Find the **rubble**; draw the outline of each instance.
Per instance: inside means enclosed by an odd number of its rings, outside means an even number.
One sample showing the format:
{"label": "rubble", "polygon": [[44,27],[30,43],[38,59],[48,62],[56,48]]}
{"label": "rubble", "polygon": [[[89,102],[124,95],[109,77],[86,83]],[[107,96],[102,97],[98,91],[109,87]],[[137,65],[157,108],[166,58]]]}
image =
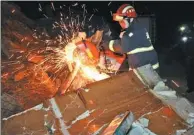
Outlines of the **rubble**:
{"label": "rubble", "polygon": [[22,109],[16,99],[10,95],[5,93],[4,92],[1,96],[1,117],[4,118],[11,116],[13,114],[18,113],[22,111],[23,111],[23,107]]}
{"label": "rubble", "polygon": [[[58,122],[65,122],[63,123],[54,125],[56,131],[60,131],[60,134],[64,134],[68,131],[68,133],[72,135],[83,134],[90,134],[98,132],[100,135],[105,129],[107,124],[111,122],[116,115],[124,113],[129,110],[134,114],[135,120],[141,119],[139,120],[141,121],[145,119],[149,120],[148,129],[156,134],[162,135],[166,135],[167,131],[170,134],[176,133],[176,130],[186,129],[187,127],[184,120],[182,120],[172,109],[169,114],[166,108],[169,107],[164,104],[152,94],[144,86],[132,70],[131,72],[125,73],[100,81],[87,85],[86,87],[89,91],[80,90],[76,91],[79,93],[72,92],[66,95],[62,96],[57,96],[50,100],[55,100],[55,105],[56,103],[58,109],[52,108],[53,104],[51,104],[49,99],[44,103],[46,108],[50,107],[51,110],[55,115],[53,115]],[[5,120],[4,119],[3,130],[9,134],[11,133],[10,128],[15,128],[14,124],[10,125],[9,123],[14,121],[15,117],[22,117],[18,119],[21,119],[25,117],[29,124],[29,127],[34,126],[34,125],[30,120],[31,117],[36,117],[36,114],[28,115],[32,113],[28,112],[24,115],[16,116],[11,119]],[[15,133],[21,132],[19,128]],[[62,127],[64,129],[63,133],[62,132]],[[43,124],[45,122],[39,122]],[[161,124],[155,124],[159,122]],[[25,126],[25,123],[21,124]]]}
{"label": "rubble", "polygon": [[[24,69],[17,72],[16,73],[13,77],[11,75],[9,79],[9,80],[2,84],[5,93],[6,91],[12,94],[19,102],[21,106],[27,109],[34,106],[53,96],[57,91],[58,90],[55,83],[54,84],[50,78],[49,78],[48,74],[43,71],[39,69],[36,69],[34,65],[30,65]],[[13,78],[14,80],[11,79]]]}
{"label": "rubble", "polygon": [[[62,91],[69,92],[70,89],[75,90],[91,82],[91,80],[89,81],[81,75],[81,72],[77,72],[73,76],[69,86],[66,89],[66,80],[71,79],[71,75],[69,76],[71,69],[69,65],[64,61],[61,66],[58,62],[61,60],[57,54],[61,49],[62,50],[61,46],[65,46],[66,42],[59,40],[59,34],[56,38],[52,39],[44,28],[44,27],[35,24],[35,22],[27,18],[20,10],[20,8],[10,2],[3,2],[2,5],[2,51],[5,57],[2,60],[2,75],[3,73],[2,82],[3,92],[7,92],[16,98],[19,102],[21,107],[27,109],[32,107],[55,95],[58,91]],[[93,35],[88,40],[97,44],[102,40],[102,35],[103,31],[98,31]],[[42,79],[47,80],[42,83]],[[31,98],[35,95],[35,100]],[[63,54],[58,54],[59,55],[64,55],[64,51]],[[81,40],[80,38],[75,40]],[[67,89],[67,91],[64,90]]]}
{"label": "rubble", "polygon": [[[95,134],[101,134],[116,116],[130,111],[135,115],[131,119],[136,121],[123,124],[131,124],[132,128],[128,134],[130,135],[139,133],[164,135],[169,134],[174,134],[180,130],[188,128],[187,122],[192,128],[193,122],[193,106],[183,98],[179,98],[174,91],[166,86],[156,72],[155,72],[147,65],[136,70],[113,76],[107,79],[101,80],[97,78],[94,83],[79,80],[84,79],[77,70],[75,75],[67,64],[59,70],[51,68],[55,63],[51,60],[43,62],[46,56],[51,56],[44,51],[46,46],[45,42],[50,42],[49,47],[57,46],[55,42],[51,42],[47,40],[44,42],[34,34],[32,29],[34,26],[32,21],[28,19],[20,12],[19,8],[15,8],[15,6],[3,2],[3,27],[2,38],[3,44],[2,48],[4,53],[7,57],[3,62],[2,67],[3,74],[2,81],[3,92],[9,93],[15,96],[20,105],[26,110],[11,116],[3,115],[2,133],[9,135],[18,134],[53,134],[60,135]],[[102,40],[102,31],[99,31],[94,35],[89,40],[97,44]],[[69,91],[60,96],[56,94],[59,89]],[[70,84],[67,88],[64,85],[70,72]],[[122,122],[120,129],[125,129]],[[16,109],[13,106],[12,110]]]}
{"label": "rubble", "polygon": [[[46,50],[46,47],[56,47],[57,43],[53,41],[48,37],[40,36],[42,33],[47,35],[42,29],[38,28],[34,21],[27,18],[20,10],[20,8],[10,2],[2,2],[2,52],[5,57],[3,57],[1,67],[3,76],[1,80],[2,86],[2,92],[7,93],[11,95],[18,101],[21,108],[27,109],[32,107],[42,102],[46,99],[53,97],[56,93],[62,82],[67,76],[69,72],[68,68],[64,64],[64,67],[60,69],[53,68],[56,63],[52,59],[46,60],[53,55],[53,52],[47,52],[51,50]],[[47,59],[44,58],[47,57]]]}
{"label": "rubble", "polygon": [[134,120],[134,117],[132,112],[128,113],[130,112],[125,112],[127,113],[121,114],[116,116],[104,131],[102,134],[102,135],[106,135],[121,134],[127,134],[129,130],[130,129],[132,124]]}
{"label": "rubble", "polygon": [[138,135],[136,134],[141,135],[156,135],[156,134],[152,132],[147,128],[148,126],[148,124],[149,120],[144,118],[140,118],[140,119],[132,123],[132,125],[131,129],[127,135]]}

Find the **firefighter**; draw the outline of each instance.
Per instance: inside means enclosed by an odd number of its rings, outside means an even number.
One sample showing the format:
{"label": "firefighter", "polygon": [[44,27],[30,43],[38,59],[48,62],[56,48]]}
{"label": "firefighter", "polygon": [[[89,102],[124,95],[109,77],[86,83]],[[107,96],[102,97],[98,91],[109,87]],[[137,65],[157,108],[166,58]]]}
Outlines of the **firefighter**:
{"label": "firefighter", "polygon": [[143,66],[149,64],[151,64],[154,70],[155,69],[158,73],[159,67],[159,66],[157,54],[155,50],[152,45],[149,35],[146,29],[142,27],[142,25],[136,20],[137,16],[135,9],[130,5],[128,4],[123,4],[117,11],[114,15],[113,13],[113,19],[114,21],[118,21],[122,29],[122,31],[120,34],[120,39],[115,40],[111,40],[109,43],[109,49],[114,52],[125,54],[127,54],[128,64],[130,65],[129,70]]}

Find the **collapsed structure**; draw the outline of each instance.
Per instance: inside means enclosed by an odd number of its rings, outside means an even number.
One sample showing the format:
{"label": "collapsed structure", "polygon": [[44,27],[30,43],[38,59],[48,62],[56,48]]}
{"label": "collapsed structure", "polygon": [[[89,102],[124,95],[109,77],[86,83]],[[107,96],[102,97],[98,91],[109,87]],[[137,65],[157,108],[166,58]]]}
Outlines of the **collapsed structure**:
{"label": "collapsed structure", "polygon": [[[37,48],[28,55],[25,60],[18,62],[24,62],[17,65],[15,63],[11,68],[7,65],[11,64],[4,65],[3,72],[3,82],[4,90],[9,91],[18,92],[18,96],[25,97],[25,105],[27,104],[26,110],[9,117],[3,117],[2,133],[7,135],[20,134],[33,134],[37,135],[50,134],[58,135],[97,134],[116,134],[116,130],[121,131],[117,125],[116,128],[109,128],[113,125],[112,121],[119,125],[123,123],[125,120],[122,115],[129,116],[129,124],[127,129],[123,131],[126,134],[138,133],[144,132],[161,135],[180,133],[183,132],[193,125],[193,118],[194,108],[185,98],[181,98],[176,95],[176,92],[167,87],[157,74],[153,70],[149,65],[128,72],[113,76],[109,78],[94,82],[83,82],[88,85],[79,84],[83,78],[74,74],[75,80],[74,79],[75,87],[70,87],[71,91],[66,92],[65,95],[59,96],[56,94],[62,83],[67,77],[69,73],[67,66],[61,69],[58,73],[57,79],[53,79],[49,74],[53,75],[56,71],[49,68],[45,71],[35,67],[44,60],[44,54]],[[33,48],[38,46],[45,47],[42,41],[35,39],[29,35],[30,37],[17,33],[22,24],[9,19],[4,23],[5,29],[3,32],[4,53],[13,60],[20,60],[20,55],[24,55],[28,54],[28,46],[25,46],[27,41],[32,41],[30,47]],[[19,16],[21,15],[20,10],[4,3],[4,10],[9,10],[8,14],[15,14]],[[134,125],[140,129],[136,133],[133,129]],[[120,124],[114,120],[115,116],[117,119],[119,114]],[[10,53],[12,49],[16,49],[13,57]],[[50,62],[45,64],[47,66],[54,63]],[[13,40],[12,37],[17,37],[17,41]],[[137,122],[138,120],[141,126],[137,126]],[[12,27],[11,23],[18,27]],[[25,47],[19,47],[21,43]],[[12,48],[7,50],[7,46]],[[54,42],[51,47],[56,45]],[[27,33],[31,33],[31,29]],[[8,43],[5,41],[13,41]],[[88,71],[84,70],[84,74]],[[18,57],[18,52],[21,53]],[[101,75],[99,72],[97,75]],[[13,86],[10,86],[11,82]]]}
{"label": "collapsed structure", "polygon": [[[127,111],[133,112],[134,120],[138,120],[140,118],[145,118],[150,121],[147,127],[151,132],[159,135],[174,134],[188,129],[193,123],[193,119],[192,114],[194,110],[193,106],[184,98],[177,97],[174,91],[165,86],[157,75],[157,74],[152,71],[150,66],[145,66],[140,69],[117,75],[107,79],[90,84],[74,92],[71,92],[63,96],[56,96],[35,107],[18,114],[3,119],[3,126],[2,130],[9,135],[13,134],[32,133],[39,135],[48,133],[59,135],[65,135],[70,134],[74,135],[81,134],[102,134],[114,117]],[[149,89],[148,84],[151,86],[156,83],[159,84],[153,89]]]}
{"label": "collapsed structure", "polygon": [[[16,108],[20,105],[22,110],[28,109],[42,102],[46,99],[53,97],[57,92],[68,77],[70,73],[68,66],[65,61],[60,62],[64,55],[63,47],[59,46],[61,40],[56,38],[56,34],[53,41],[50,35],[46,32],[44,28],[40,27],[33,21],[27,18],[20,10],[20,8],[13,4],[5,2],[2,2],[2,42],[1,46],[2,50],[2,63],[1,67],[2,73],[1,79],[2,87],[2,101],[11,102],[9,103],[15,102],[16,105],[11,107],[3,106],[3,118],[18,112]],[[78,88],[86,83],[80,73],[76,74],[75,80],[83,80],[83,81],[75,81],[75,84],[71,85],[74,89]],[[91,37],[91,41],[96,38]],[[14,101],[7,101],[7,99],[12,100]],[[64,41],[62,45],[65,45]]]}

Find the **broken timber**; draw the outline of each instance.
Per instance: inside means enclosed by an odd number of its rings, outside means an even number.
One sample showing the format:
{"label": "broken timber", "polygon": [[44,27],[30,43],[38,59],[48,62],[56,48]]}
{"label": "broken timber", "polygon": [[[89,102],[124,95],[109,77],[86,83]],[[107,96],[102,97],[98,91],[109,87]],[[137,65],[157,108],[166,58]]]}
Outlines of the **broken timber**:
{"label": "broken timber", "polygon": [[4,118],[3,121],[2,131],[7,135],[19,134],[26,133],[34,133],[34,135],[41,135],[49,132],[55,135],[67,135],[65,134],[76,135],[81,134],[85,135],[92,134],[96,132],[102,133],[102,132],[112,120],[116,115],[129,111],[133,112],[136,119],[143,116],[149,119],[151,123],[148,128],[155,133],[159,135],[174,134],[177,130],[186,128],[184,122],[174,111],[164,104],[149,91],[132,70],[129,72],[114,76],[110,78],[87,85],[87,87],[77,91],[69,93],[63,96],[57,96],[31,109],[7,118]]}

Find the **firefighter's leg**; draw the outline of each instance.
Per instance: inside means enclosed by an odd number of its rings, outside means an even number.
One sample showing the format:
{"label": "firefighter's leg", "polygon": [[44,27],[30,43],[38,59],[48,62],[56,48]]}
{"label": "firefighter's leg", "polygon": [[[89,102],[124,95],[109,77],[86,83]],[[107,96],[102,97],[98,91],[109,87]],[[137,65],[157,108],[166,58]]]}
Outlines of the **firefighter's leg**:
{"label": "firefighter's leg", "polygon": [[114,43],[112,39],[111,41],[107,42],[104,42],[100,44],[100,48],[101,47],[105,50],[111,50],[113,52],[121,54],[121,44],[120,46],[119,41],[114,41]]}

